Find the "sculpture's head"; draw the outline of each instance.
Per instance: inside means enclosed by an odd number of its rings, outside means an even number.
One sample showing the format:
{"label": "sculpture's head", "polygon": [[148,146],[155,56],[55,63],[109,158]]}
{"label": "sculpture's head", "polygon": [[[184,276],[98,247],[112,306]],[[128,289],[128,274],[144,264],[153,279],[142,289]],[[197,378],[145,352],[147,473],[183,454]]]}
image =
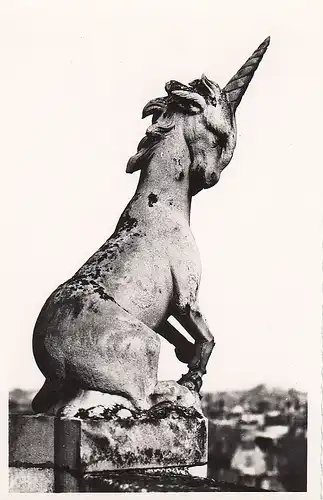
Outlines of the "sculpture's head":
{"label": "sculpture's head", "polygon": [[184,138],[189,150],[191,162],[190,167],[190,187],[192,196],[204,188],[209,188],[217,183],[223,170],[231,160],[236,144],[236,129],[235,112],[269,44],[270,39],[268,37],[258,48],[222,90],[219,86],[204,75],[199,79],[195,80],[188,85],[184,85],[176,81],[169,81],[165,87],[168,96],[154,99],[147,104],[143,111],[143,118],[152,114],[152,125],[147,129],[146,136],[139,142],[137,154],[130,158],[127,167],[127,172],[133,172],[142,168],[151,158],[161,140],[177,127],[182,129]]}

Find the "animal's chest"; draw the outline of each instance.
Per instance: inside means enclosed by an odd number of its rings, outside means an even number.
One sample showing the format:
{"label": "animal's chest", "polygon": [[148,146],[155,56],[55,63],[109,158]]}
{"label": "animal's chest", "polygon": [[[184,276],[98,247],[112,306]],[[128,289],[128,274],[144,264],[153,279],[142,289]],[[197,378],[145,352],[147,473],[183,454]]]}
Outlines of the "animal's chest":
{"label": "animal's chest", "polygon": [[199,252],[196,243],[189,226],[181,226],[176,226],[170,239],[169,251],[169,255],[174,286],[174,292],[176,300],[182,302],[190,304],[195,301],[201,277],[201,265]]}

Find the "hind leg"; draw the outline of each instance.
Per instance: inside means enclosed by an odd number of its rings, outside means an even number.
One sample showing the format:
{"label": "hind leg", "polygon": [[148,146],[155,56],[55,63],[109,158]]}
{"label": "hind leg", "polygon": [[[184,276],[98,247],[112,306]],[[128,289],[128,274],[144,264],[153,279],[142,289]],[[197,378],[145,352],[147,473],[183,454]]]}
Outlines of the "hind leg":
{"label": "hind leg", "polygon": [[40,363],[47,381],[35,398],[34,405],[35,411],[57,413],[60,409],[70,416],[83,406],[111,405],[113,401],[125,407],[148,408],[152,405],[149,397],[156,385],[160,345],[160,339],[158,335],[139,320],[112,301],[95,297],[95,312],[93,312],[93,300],[86,304],[76,318],[68,311],[64,317],[60,316],[58,324],[51,323],[50,334],[45,331],[37,332],[35,353],[41,353],[41,359],[47,361]]}
{"label": "hind leg", "polygon": [[114,408],[112,407],[118,406],[130,410],[136,409],[129,399],[121,395],[104,393],[97,391],[80,389],[75,392],[75,396],[55,413],[62,418],[69,418],[73,417],[78,413],[80,409],[88,411],[89,416],[94,415],[99,416],[103,414],[104,410]]}
{"label": "hind leg", "polygon": [[75,416],[80,409],[89,410],[95,408],[101,408],[101,414],[104,409],[113,407],[117,405],[127,409],[133,409],[135,408],[131,401],[125,397],[120,395],[103,393],[98,391],[88,390],[82,389],[67,385],[63,386],[60,382],[54,381],[46,380],[44,384],[32,402],[32,407],[35,413],[45,413],[48,415],[59,416],[63,418],[69,418]]}

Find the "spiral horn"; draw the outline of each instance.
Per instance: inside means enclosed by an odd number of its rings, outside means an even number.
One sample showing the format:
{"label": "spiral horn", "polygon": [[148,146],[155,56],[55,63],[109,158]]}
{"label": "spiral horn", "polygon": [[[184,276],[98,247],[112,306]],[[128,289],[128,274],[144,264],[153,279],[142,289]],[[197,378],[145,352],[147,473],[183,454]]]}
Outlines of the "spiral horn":
{"label": "spiral horn", "polygon": [[244,65],[240,68],[236,74],[232,77],[223,90],[225,92],[234,112],[239,104],[251,80],[263,57],[269,45],[270,41],[270,36],[264,40],[264,41],[256,50],[247,60]]}

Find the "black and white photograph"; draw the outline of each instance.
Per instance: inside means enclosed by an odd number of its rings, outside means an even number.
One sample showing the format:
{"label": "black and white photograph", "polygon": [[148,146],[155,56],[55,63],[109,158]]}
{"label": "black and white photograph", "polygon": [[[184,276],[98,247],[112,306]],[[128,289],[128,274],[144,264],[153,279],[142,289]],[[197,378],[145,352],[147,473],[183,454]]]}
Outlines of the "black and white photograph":
{"label": "black and white photograph", "polygon": [[182,1],[27,0],[7,3],[1,22],[3,150],[3,237],[2,296],[5,357],[2,368],[4,404],[4,462],[1,481],[5,495],[32,493],[175,493],[184,495],[207,493],[293,493],[293,497],[319,498],[321,453],[323,170],[321,158],[322,70],[322,7],[317,0]]}

